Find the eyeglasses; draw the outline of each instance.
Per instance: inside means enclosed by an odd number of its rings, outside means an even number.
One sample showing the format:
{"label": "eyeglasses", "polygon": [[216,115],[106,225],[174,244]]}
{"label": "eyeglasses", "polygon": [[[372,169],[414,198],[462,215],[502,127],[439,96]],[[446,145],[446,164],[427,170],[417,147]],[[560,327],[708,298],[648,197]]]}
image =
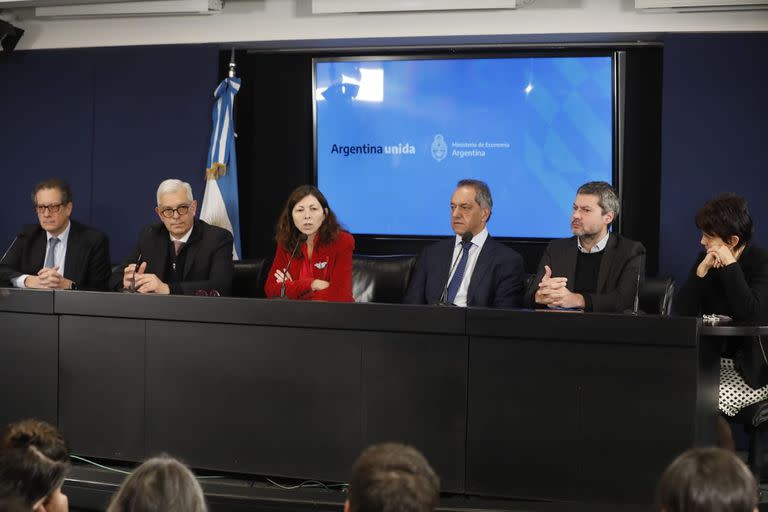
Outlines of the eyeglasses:
{"label": "eyeglasses", "polygon": [[178,213],[179,216],[183,216],[187,214],[190,209],[190,205],[182,204],[175,208],[164,208],[160,210],[160,214],[164,217],[168,218],[172,218],[174,215],[174,213]]}
{"label": "eyeglasses", "polygon": [[47,209],[51,213],[58,213],[63,205],[63,203],[56,203],[58,204],[42,205],[35,205],[36,212],[39,214],[44,214]]}

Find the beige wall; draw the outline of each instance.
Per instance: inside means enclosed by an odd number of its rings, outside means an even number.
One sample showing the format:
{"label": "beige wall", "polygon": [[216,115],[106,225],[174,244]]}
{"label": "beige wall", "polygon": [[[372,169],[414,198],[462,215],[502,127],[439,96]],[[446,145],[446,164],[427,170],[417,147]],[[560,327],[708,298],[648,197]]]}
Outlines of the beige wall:
{"label": "beige wall", "polygon": [[[37,49],[157,44],[276,41],[286,40],[426,36],[521,34],[563,34],[740,31],[768,31],[768,11],[704,13],[651,13],[635,11],[633,0],[538,0],[515,10],[501,11],[471,11],[326,15],[312,15],[310,0],[228,0],[222,13],[210,16],[61,20],[40,20],[21,18],[13,22],[28,31],[16,49]],[[521,5],[527,0],[517,0]]]}

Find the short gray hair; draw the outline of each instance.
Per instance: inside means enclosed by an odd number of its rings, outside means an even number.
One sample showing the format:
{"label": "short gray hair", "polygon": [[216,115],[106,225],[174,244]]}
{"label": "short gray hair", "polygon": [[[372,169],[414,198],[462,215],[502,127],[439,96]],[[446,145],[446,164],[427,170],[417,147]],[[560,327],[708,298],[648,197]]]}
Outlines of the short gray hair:
{"label": "short gray hair", "polygon": [[456,188],[465,187],[473,187],[476,193],[475,201],[483,208],[492,209],[493,202],[489,186],[484,181],[473,179],[462,179],[457,184]]}
{"label": "short gray hair", "polygon": [[187,193],[190,202],[194,200],[191,185],[178,179],[165,179],[159,186],[157,190],[157,205],[160,206],[160,196],[169,193],[174,193],[183,190]]}
{"label": "short gray hair", "polygon": [[608,183],[604,181],[594,181],[583,184],[577,191],[577,195],[581,194],[586,195],[593,195],[598,196],[598,205],[601,207],[603,215],[609,212],[614,212],[615,217],[619,214],[620,208],[620,201],[613,187]]}

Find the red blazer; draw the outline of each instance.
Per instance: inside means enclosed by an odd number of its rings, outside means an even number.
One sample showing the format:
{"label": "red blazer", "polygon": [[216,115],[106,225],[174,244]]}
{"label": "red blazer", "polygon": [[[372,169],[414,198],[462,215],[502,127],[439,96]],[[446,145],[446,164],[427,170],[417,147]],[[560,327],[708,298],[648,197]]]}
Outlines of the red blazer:
{"label": "red blazer", "polygon": [[[352,255],[354,248],[354,237],[346,231],[340,231],[335,240],[328,244],[319,244],[314,247],[310,263],[313,276],[303,279],[299,278],[301,268],[305,263],[307,256],[306,242],[301,245],[302,258],[295,257],[288,270],[293,279],[286,282],[286,297],[291,299],[308,300],[317,300],[341,302],[355,302],[352,293]],[[289,259],[290,253],[278,245],[275,257],[269,272],[265,286],[265,293],[268,298],[279,296],[282,284],[277,282],[275,275],[276,270],[283,270]],[[329,281],[330,286],[324,290],[312,291],[311,282],[315,279]]]}

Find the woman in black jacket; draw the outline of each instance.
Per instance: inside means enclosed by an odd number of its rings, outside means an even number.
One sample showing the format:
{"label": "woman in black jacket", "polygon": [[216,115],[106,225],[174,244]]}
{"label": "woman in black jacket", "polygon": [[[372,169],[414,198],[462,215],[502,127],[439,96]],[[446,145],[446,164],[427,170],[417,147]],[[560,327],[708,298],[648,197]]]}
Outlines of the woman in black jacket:
{"label": "woman in black jacket", "polygon": [[[704,314],[726,315],[741,323],[768,324],[768,252],[751,244],[753,225],[746,201],[736,194],[722,194],[705,204],[696,215],[696,225],[702,232],[701,243],[706,251],[700,254],[678,296],[675,309],[678,314],[693,316]],[[764,342],[758,338],[747,337],[730,339],[722,354],[720,376],[719,407],[726,416],[734,416],[744,407],[768,398],[768,340]],[[721,417],[720,426],[721,444],[729,449],[734,447],[728,423]]]}

